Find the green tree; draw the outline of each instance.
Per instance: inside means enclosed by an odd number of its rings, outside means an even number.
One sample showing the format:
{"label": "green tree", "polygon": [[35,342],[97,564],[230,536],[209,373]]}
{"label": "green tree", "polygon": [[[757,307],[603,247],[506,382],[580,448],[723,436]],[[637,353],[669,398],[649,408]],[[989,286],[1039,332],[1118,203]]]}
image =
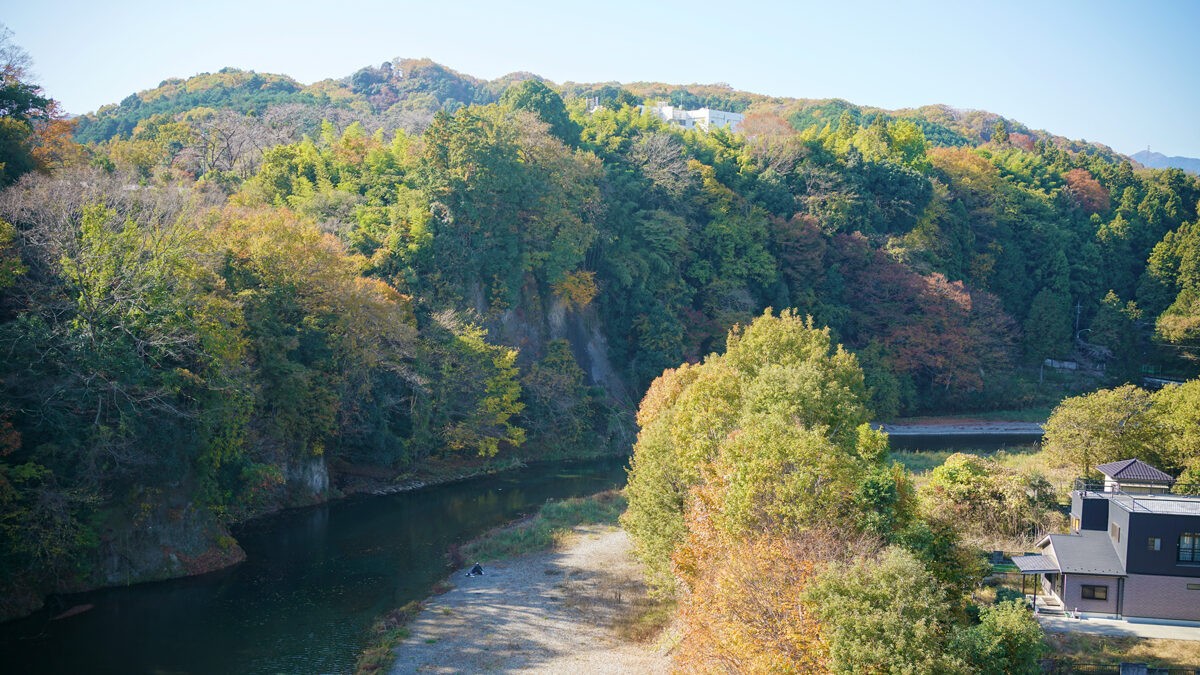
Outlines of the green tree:
{"label": "green tree", "polygon": [[837,673],[891,672],[896,673],[944,672],[965,673],[967,668],[958,655],[947,650],[946,646],[953,619],[937,581],[913,555],[899,548],[889,548],[876,560],[860,560],[846,567],[834,566],[817,578],[805,592],[805,607],[816,614],[822,626],[821,633],[829,649],[831,671]]}
{"label": "green tree", "polygon": [[1022,599],[1014,599],[980,609],[980,624],[958,630],[951,642],[949,651],[958,654],[966,664],[969,672],[981,675],[1034,675],[1043,671],[1039,661],[1048,651],[1043,630]]}
{"label": "green tree", "polygon": [[16,283],[18,278],[26,272],[27,268],[22,262],[16,246],[16,229],[9,223],[0,218],[0,297],[3,297],[3,292]]}
{"label": "green tree", "polygon": [[501,443],[519,447],[525,440],[525,430],[514,423],[525,405],[521,401],[521,386],[516,365],[517,350],[487,343],[483,328],[459,320],[449,312],[434,317],[446,332],[446,338],[439,340],[435,357],[440,367],[439,386],[435,404],[439,418],[440,436],[450,451],[470,450],[482,457],[491,457],[498,453]]}
{"label": "green tree", "polygon": [[[755,536],[758,532],[802,530],[815,524],[843,521],[853,506],[862,466],[828,439],[823,428],[814,429],[797,424],[786,414],[765,413],[744,419],[741,429],[723,443],[712,466],[714,473],[729,477],[717,482],[714,507],[716,523],[728,536],[736,540]],[[873,501],[871,507],[881,506]]]}
{"label": "green tree", "polygon": [[1069,352],[1071,344],[1071,324],[1070,299],[1065,293],[1046,288],[1042,290],[1034,297],[1025,322],[1024,339],[1026,353],[1031,360],[1040,361],[1046,358],[1061,358]]}
{"label": "green tree", "polygon": [[515,109],[526,110],[533,113],[550,127],[550,133],[569,146],[578,146],[581,129],[569,116],[561,96],[539,79],[528,79],[506,89],[500,100],[501,104]]}
{"label": "green tree", "polygon": [[450,282],[444,291],[457,298],[473,283],[480,283],[488,292],[493,307],[505,307],[515,299],[528,273],[545,284],[558,284],[566,274],[578,269],[597,234],[593,218],[599,197],[599,163],[592,154],[572,151],[548,134],[546,125],[529,113],[493,106],[465,108],[452,117],[440,114],[425,133],[425,147],[415,172],[416,183],[424,190],[434,213],[430,226],[434,273]]}
{"label": "green tree", "polygon": [[50,121],[54,111],[54,101],[43,95],[40,87],[28,81],[31,60],[26,52],[12,41],[12,32],[0,23],[0,186],[9,185],[23,174],[36,169],[38,165],[33,149],[37,124]]}
{"label": "green tree", "polygon": [[1066,399],[1057,406],[1046,423],[1043,445],[1056,461],[1076,467],[1082,477],[1090,477],[1094,466],[1107,462],[1136,458],[1154,464],[1161,463],[1161,452],[1158,438],[1160,433],[1153,421],[1151,413],[1151,394],[1135,385],[1126,385]]}
{"label": "green tree", "polygon": [[1142,312],[1134,302],[1122,303],[1120,298],[1110,289],[1103,299],[1091,324],[1091,330],[1087,337],[1089,342],[1103,346],[1111,351],[1113,358],[1112,372],[1119,378],[1132,378],[1136,373],[1140,358],[1139,341],[1139,329],[1136,323],[1142,318]]}
{"label": "green tree", "polygon": [[591,432],[594,428],[596,412],[587,387],[583,386],[584,372],[579,366],[566,340],[554,340],[547,345],[546,356],[531,366],[521,380],[522,395],[528,403],[522,413],[522,425],[533,439],[560,452],[577,452],[587,448],[597,440]]}
{"label": "green tree", "polygon": [[[638,411],[640,431],[631,466],[628,492],[630,507],[621,521],[636,542],[638,554],[649,569],[652,581],[665,592],[673,588],[669,557],[685,537],[684,515],[689,490],[702,483],[711,464],[715,474],[735,476],[717,487],[725,526],[734,531],[765,522],[808,523],[821,514],[844,513],[854,486],[853,466],[881,461],[883,443],[859,428],[869,420],[862,375],[853,356],[832,343],[828,329],[821,330],[787,310],[777,316],[768,311],[745,328],[735,327],[727,338],[725,355],[711,355],[703,364],[668,370],[652,384]],[[826,484],[822,467],[841,477]]]}
{"label": "green tree", "polygon": [[1179,477],[1180,483],[1200,483],[1200,379],[1192,379],[1177,387],[1165,387],[1152,395],[1152,404],[1156,426],[1160,429],[1157,441],[1161,450],[1163,464],[1159,467],[1172,472],[1183,471]]}
{"label": "green tree", "polygon": [[995,143],[1001,145],[1007,144],[1009,140],[1009,134],[1007,126],[1003,120],[997,120],[993,126],[991,140]]}

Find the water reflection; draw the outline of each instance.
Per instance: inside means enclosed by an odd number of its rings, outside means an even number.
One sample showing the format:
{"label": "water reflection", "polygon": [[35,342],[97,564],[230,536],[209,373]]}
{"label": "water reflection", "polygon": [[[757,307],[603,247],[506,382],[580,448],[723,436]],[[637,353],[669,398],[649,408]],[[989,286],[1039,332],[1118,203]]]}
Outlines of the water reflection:
{"label": "water reflection", "polygon": [[[548,499],[582,495],[624,484],[624,461],[572,464],[568,472],[560,466],[545,466],[462,483],[382,497],[363,497],[287,512],[248,524],[234,533],[248,553],[247,561],[236,567],[200,577],[140,585],[52,599],[45,610],[29,618],[0,625],[0,662],[5,672],[36,673],[309,673],[350,671],[370,621],[384,610],[424,596],[432,583],[446,574],[444,553],[449,545],[462,542],[489,528],[533,511]],[[57,621],[48,619],[81,602],[96,605],[91,611]]]}

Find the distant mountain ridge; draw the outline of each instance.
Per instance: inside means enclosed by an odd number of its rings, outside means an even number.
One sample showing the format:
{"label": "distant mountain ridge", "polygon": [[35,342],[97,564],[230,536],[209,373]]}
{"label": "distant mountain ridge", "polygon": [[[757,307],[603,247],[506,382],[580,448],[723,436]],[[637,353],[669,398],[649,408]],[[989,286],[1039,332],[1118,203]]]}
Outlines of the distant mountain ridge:
{"label": "distant mountain ridge", "polygon": [[1035,143],[1042,140],[1069,151],[1103,155],[1111,160],[1121,156],[1104,144],[1073,140],[1042,130],[1032,130],[1019,122],[984,110],[963,110],[940,104],[896,110],[854,104],[841,99],[813,99],[778,97],[737,90],[725,83],[681,85],[655,82],[553,83],[530,72],[517,72],[492,80],[478,79],[427,59],[395,59],[377,66],[367,66],[344,78],[323,80],[306,86],[283,74],[262,74],[230,67],[215,73],[204,73],[188,78],[168,78],[155,88],[128,95],[120,103],[107,105],[92,113],[80,116],[75,138],[81,142],[103,142],[115,136],[128,137],[140,120],[156,115],[182,113],[195,108],[229,109],[245,114],[258,114],[270,106],[290,104],[337,114],[335,109],[410,119],[415,115],[429,118],[440,109],[451,113],[465,105],[495,103],[506,88],[527,79],[539,79],[558,90],[566,101],[596,99],[617,104],[661,100],[686,109],[705,107],[749,114],[764,113],[778,115],[798,129],[837,124],[844,113],[861,126],[882,115],[892,119],[908,119],[920,127],[931,144],[938,146],[976,146],[989,142],[998,122],[1006,129],[1012,144],[1032,150]]}
{"label": "distant mountain ridge", "polygon": [[1134,160],[1149,168],[1178,168],[1191,173],[1200,175],[1200,158],[1195,158],[1179,156],[1166,156],[1161,153],[1144,150],[1129,156]]}

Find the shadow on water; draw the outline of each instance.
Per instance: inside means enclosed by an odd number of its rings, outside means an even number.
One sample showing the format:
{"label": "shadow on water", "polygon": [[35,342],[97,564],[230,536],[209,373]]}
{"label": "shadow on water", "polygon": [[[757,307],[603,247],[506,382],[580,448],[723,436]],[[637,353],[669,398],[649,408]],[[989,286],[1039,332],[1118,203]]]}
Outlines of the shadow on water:
{"label": "shadow on water", "polygon": [[[492,527],[529,513],[549,499],[582,496],[625,484],[624,459],[593,462],[547,465],[459,483],[385,496],[362,496],[260,518],[234,531],[249,558],[239,566],[201,576],[52,598],[45,609],[30,617],[0,625],[0,660],[6,673],[325,673],[350,671],[372,620],[384,611],[424,597],[433,583],[447,574],[444,552]],[[91,603],[95,609],[55,621],[49,620],[71,606]]]}

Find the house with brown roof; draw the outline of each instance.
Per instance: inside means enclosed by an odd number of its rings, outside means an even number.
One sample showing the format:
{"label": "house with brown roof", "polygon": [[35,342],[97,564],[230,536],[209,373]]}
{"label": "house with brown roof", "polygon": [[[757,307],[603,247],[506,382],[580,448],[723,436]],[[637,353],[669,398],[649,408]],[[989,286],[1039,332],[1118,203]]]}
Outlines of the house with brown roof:
{"label": "house with brown roof", "polygon": [[1178,484],[1173,477],[1139,460],[1125,460],[1097,466],[1105,481],[1078,481],[1072,493],[1070,533],[1048,535],[1038,542],[1038,554],[1013,557],[1013,561],[1024,574],[1037,576],[1051,606],[1086,615],[1120,618],[1200,622],[1200,496],[1179,493],[1198,491]]}

